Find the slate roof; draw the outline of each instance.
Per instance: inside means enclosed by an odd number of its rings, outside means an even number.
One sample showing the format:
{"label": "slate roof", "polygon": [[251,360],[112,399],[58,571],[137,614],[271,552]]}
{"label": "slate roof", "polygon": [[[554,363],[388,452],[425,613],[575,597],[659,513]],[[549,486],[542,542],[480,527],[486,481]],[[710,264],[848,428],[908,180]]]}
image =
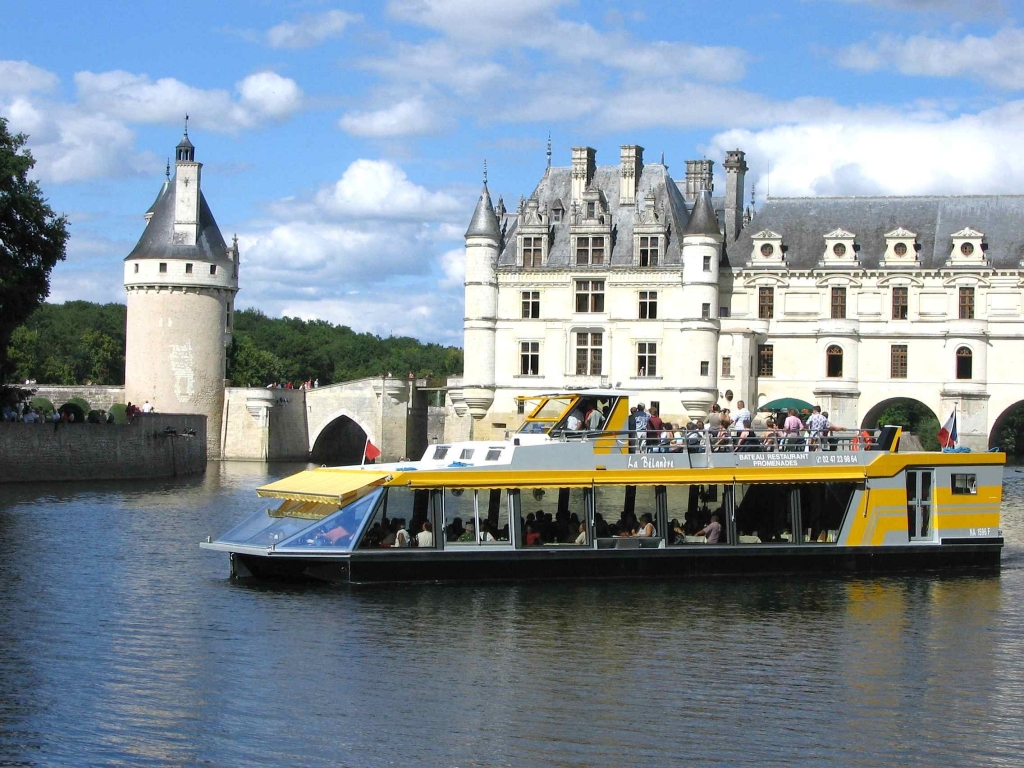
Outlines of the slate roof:
{"label": "slate roof", "polygon": [[491,200],[487,186],[485,181],[470,224],[465,235],[466,237],[477,236],[489,236],[500,240],[500,227]]}
{"label": "slate roof", "polygon": [[[661,266],[681,265],[680,238],[689,220],[685,199],[668,173],[665,165],[652,163],[643,166],[635,198],[642,209],[646,195],[653,191],[657,210],[663,215],[668,226],[668,238]],[[637,208],[633,205],[619,205],[621,165],[597,166],[591,185],[602,192],[610,213],[613,238],[610,266],[628,266],[633,264],[633,226]],[[572,198],[571,167],[551,167],[538,184],[533,194],[537,196],[541,211],[546,205],[550,213],[556,200],[561,200],[566,209],[561,223],[550,221],[554,234],[549,250],[547,267],[564,268],[575,266],[570,251],[570,202]],[[499,258],[499,266],[514,266],[517,260],[516,223],[516,211],[509,211],[503,218],[502,225],[506,228],[503,245]]]}
{"label": "slate roof", "polygon": [[125,260],[153,259],[188,259],[230,262],[227,246],[210,209],[201,191],[199,205],[199,233],[195,246],[172,245],[172,237],[174,228],[176,176],[169,181],[165,181],[151,209],[153,215],[136,246]]}
{"label": "slate roof", "polygon": [[825,249],[824,235],[839,227],[854,233],[860,267],[877,267],[886,252],[885,233],[902,227],[917,234],[918,256],[923,268],[944,267],[952,248],[951,234],[969,226],[983,233],[988,264],[996,268],[1018,268],[1024,255],[1024,195],[994,196],[849,197],[769,198],[734,244],[727,245],[730,267],[744,267],[749,260],[752,250],[751,235],[768,228],[782,236],[786,265],[792,269],[810,269],[816,267]]}
{"label": "slate roof", "polygon": [[716,236],[721,235],[721,229],[713,207],[710,191],[704,190],[697,196],[684,235],[709,235]]}

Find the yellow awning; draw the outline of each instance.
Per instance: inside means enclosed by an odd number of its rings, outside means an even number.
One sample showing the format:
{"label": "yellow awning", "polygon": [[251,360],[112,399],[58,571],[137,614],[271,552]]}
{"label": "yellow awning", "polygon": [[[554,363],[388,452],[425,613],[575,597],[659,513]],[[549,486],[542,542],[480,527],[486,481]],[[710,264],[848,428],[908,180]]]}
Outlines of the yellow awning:
{"label": "yellow awning", "polygon": [[376,471],[350,470],[338,470],[321,468],[301,472],[257,489],[257,496],[279,498],[307,502],[345,504],[390,479],[393,474]]}

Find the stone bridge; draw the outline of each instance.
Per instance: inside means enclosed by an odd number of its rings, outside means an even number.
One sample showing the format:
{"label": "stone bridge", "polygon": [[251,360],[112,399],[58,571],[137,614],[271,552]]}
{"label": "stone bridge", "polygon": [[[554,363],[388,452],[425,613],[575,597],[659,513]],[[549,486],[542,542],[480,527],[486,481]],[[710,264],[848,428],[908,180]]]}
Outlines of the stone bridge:
{"label": "stone bridge", "polygon": [[384,460],[419,457],[430,441],[443,439],[443,408],[428,408],[428,401],[432,391],[425,388],[426,380],[389,377],[362,379],[306,390],[227,388],[225,398],[222,442],[224,458],[254,460],[308,460],[327,465],[360,463],[367,439],[380,449]]}

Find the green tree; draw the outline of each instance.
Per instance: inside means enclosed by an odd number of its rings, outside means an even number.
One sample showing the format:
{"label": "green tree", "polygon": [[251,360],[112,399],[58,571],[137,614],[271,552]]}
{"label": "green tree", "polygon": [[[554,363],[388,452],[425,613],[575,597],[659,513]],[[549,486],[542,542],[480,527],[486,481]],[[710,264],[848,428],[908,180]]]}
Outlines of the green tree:
{"label": "green tree", "polygon": [[25,321],[49,294],[49,281],[51,270],[57,262],[64,259],[68,234],[66,217],[56,215],[47,203],[37,182],[28,179],[28,174],[36,162],[25,146],[27,138],[24,134],[10,135],[6,120],[0,117],[0,381],[11,373],[8,358],[8,348],[13,331]]}
{"label": "green tree", "polygon": [[281,377],[282,363],[275,355],[259,348],[246,336],[233,339],[229,362],[228,377],[234,386],[247,387],[263,386],[276,381]]}

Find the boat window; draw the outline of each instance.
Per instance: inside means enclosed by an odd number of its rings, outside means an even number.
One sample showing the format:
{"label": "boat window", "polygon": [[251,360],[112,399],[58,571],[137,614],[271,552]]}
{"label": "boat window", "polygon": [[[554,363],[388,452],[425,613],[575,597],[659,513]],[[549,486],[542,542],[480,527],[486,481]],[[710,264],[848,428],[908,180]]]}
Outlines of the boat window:
{"label": "boat window", "polygon": [[964,474],[954,473],[951,477],[951,490],[953,495],[972,495],[977,494],[977,482],[975,474]]}
{"label": "boat window", "polygon": [[794,507],[796,496],[796,486],[789,484],[745,484],[737,483],[734,490],[735,504],[735,521],[737,536],[743,536],[740,543],[794,543]]}
{"label": "boat window", "polygon": [[804,535],[804,541],[811,543],[835,543],[858,484],[851,482],[827,482],[825,483],[805,483],[799,485],[801,518],[800,525]]}
{"label": "boat window", "polygon": [[499,489],[446,489],[444,493],[444,527],[446,542],[452,546],[469,546],[501,544],[509,542],[509,495],[505,490]]}
{"label": "boat window", "polygon": [[432,460],[443,460],[447,455],[450,446],[436,446],[433,453]]}
{"label": "boat window", "polygon": [[[589,544],[587,533],[587,496],[591,493],[589,488],[523,488],[520,495],[522,541],[524,546],[563,545],[581,545]],[[584,524],[583,539],[579,529]]]}
{"label": "boat window", "polygon": [[359,545],[360,549],[413,547],[418,533],[422,530],[424,522],[430,520],[433,526],[433,518],[430,500],[431,491],[422,489],[415,490],[401,486],[388,487],[383,501],[378,507],[372,519],[366,527]]}
{"label": "boat window", "polygon": [[460,460],[467,460],[472,459],[474,453],[474,449],[467,449],[462,449],[460,456]]}
{"label": "boat window", "polygon": [[485,459],[487,461],[496,461],[500,459],[502,450],[501,448],[490,448],[487,452]]}
{"label": "boat window", "polygon": [[352,548],[365,522],[383,494],[383,489],[378,488],[347,505],[334,514],[311,526],[281,546],[286,549],[299,548],[327,548],[348,550]]}
{"label": "boat window", "polygon": [[556,421],[568,407],[574,398],[554,398],[545,400],[540,406],[529,418],[537,420],[547,420]]}
{"label": "boat window", "polygon": [[311,516],[311,511],[305,509],[303,503],[286,500],[281,502],[272,499],[264,501],[260,509],[240,524],[223,535],[219,540],[232,543],[268,547],[277,545],[301,530],[311,526],[324,517],[339,510],[337,505],[314,505],[323,508],[317,516]]}
{"label": "boat window", "polygon": [[706,542],[706,535],[696,535],[712,522],[712,516],[716,516],[721,527],[718,543],[726,543],[728,538],[727,532],[726,499],[728,485],[717,484],[695,485],[666,485],[665,497],[668,525],[668,545],[680,545]]}
{"label": "boat window", "polygon": [[640,529],[645,515],[650,515],[656,538],[664,536],[664,532],[659,529],[657,508],[656,487],[652,485],[630,486],[602,486],[596,486],[594,491],[595,529],[595,536],[599,538],[628,535]]}

